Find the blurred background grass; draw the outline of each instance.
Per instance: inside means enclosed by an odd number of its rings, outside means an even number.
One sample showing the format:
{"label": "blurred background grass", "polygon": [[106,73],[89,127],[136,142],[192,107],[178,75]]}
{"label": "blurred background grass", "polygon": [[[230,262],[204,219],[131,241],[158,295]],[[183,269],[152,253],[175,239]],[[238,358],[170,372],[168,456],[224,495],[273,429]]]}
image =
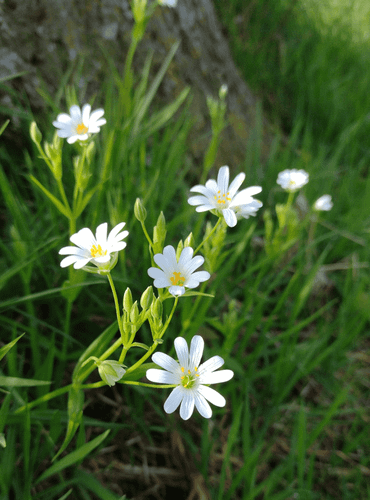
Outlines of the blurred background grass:
{"label": "blurred background grass", "polygon": [[[69,452],[110,428],[111,434],[97,454],[45,481],[35,485],[63,440],[67,419],[65,399],[56,399],[21,416],[13,414],[14,408],[46,393],[48,389],[12,389],[12,399],[4,400],[0,423],[5,421],[6,449],[0,449],[2,498],[59,499],[72,487],[71,498],[116,499],[126,493],[127,498],[242,499],[250,500],[327,499],[349,500],[369,498],[369,378],[370,346],[368,333],[370,286],[368,265],[370,184],[368,180],[370,49],[368,28],[370,8],[364,0],[354,2],[320,1],[214,0],[220,17],[229,35],[232,52],[248,84],[262,101],[256,127],[247,144],[244,164],[231,169],[246,172],[245,186],[258,183],[258,172],[263,171],[261,199],[265,205],[255,220],[242,221],[227,235],[224,264],[215,274],[207,292],[214,293],[215,299],[183,300],[162,349],[170,354],[175,336],[201,334],[207,343],[205,358],[219,353],[236,377],[219,389],[228,401],[226,409],[216,409],[210,422],[196,415],[185,424],[177,414],[166,416],[163,410],[164,391],[122,386],[87,392],[83,423]],[[85,347],[114,319],[114,306],[106,281],[86,276],[82,292],[73,305],[66,361],[62,359],[65,330],[65,303],[58,291],[67,275],[59,266],[58,249],[68,244],[68,228],[65,221],[27,180],[31,172],[57,193],[27,134],[32,111],[20,106],[22,152],[5,143],[0,150],[2,236],[0,266],[2,339],[5,343],[26,332],[1,365],[4,375],[56,381],[51,389],[69,384],[74,364]],[[159,130],[132,138],[117,120],[117,81],[109,71],[95,102],[106,109],[107,126],[99,133],[94,175],[101,175],[101,166],[110,161],[114,169],[103,198],[95,202],[82,216],[79,227],[125,221],[130,234],[127,247],[113,275],[120,297],[129,285],[135,298],[151,283],[146,273],[151,259],[132,210],[136,196],[144,198],[150,228],[162,209],[168,222],[167,244],[173,244],[193,231],[200,242],[204,220],[187,203],[189,187],[198,182],[186,147],[191,123],[185,110]],[[276,185],[277,173],[287,168],[304,168],[311,176],[303,194],[310,203],[326,192],[333,195],[334,207],[318,226],[315,240],[310,243],[304,230],[299,242],[278,266],[265,258],[262,211],[286,199]],[[269,118],[275,137],[266,165],[261,162],[262,112]],[[48,141],[52,136],[51,120],[65,104],[61,99],[47,117],[36,117]],[[36,362],[31,339],[36,337],[42,363]],[[313,265],[307,268],[307,246],[313,254]],[[143,327],[141,341],[149,340],[149,330]],[[72,190],[72,179],[66,174],[65,183]],[[63,363],[65,373],[55,369]]]}

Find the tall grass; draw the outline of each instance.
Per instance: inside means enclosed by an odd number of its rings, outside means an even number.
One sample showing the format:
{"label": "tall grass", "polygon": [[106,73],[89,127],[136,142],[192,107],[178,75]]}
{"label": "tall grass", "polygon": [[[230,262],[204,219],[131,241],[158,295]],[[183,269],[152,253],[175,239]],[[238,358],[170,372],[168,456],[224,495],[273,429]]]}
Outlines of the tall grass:
{"label": "tall grass", "polygon": [[[57,198],[58,186],[28,135],[30,111],[23,111],[23,156],[16,155],[6,136],[1,149],[0,189],[2,193],[1,214],[4,222],[0,263],[2,345],[15,342],[1,351],[0,386],[5,388],[0,410],[0,446],[0,499],[95,499],[193,497],[216,499],[358,499],[369,497],[368,416],[368,330],[370,295],[368,236],[370,185],[365,175],[368,150],[360,123],[365,126],[366,100],[361,112],[361,93],[339,91],[339,74],[348,63],[352,80],[359,76],[369,49],[356,64],[356,39],[351,46],[314,22],[305,11],[290,3],[232,2],[218,7],[231,32],[237,60],[248,74],[247,81],[264,96],[265,109],[285,133],[278,129],[266,164],[260,164],[263,129],[258,124],[247,146],[244,165],[229,165],[233,173],[246,172],[246,185],[257,184],[257,172],[263,170],[261,201],[265,204],[256,217],[239,221],[234,229],[221,228],[202,250],[214,272],[208,285],[200,288],[215,297],[182,297],[160,350],[174,356],[173,338],[202,335],[206,343],[205,359],[219,354],[236,376],[221,388],[227,402],[226,408],[215,409],[211,421],[196,415],[184,423],[177,414],[165,415],[163,407],[166,391],[125,384],[95,388],[98,378],[96,371],[88,378],[83,405],[77,387],[69,389],[74,408],[67,407],[66,391],[78,361],[92,342],[109,342],[116,334],[115,309],[106,279],[60,268],[58,250],[68,244],[71,224],[29,176],[36,178]],[[131,95],[123,84],[125,78],[112,61],[95,104],[104,107],[107,124],[96,137],[88,190],[98,185],[86,207],[75,220],[75,228],[94,227],[107,220],[112,226],[123,220],[130,234],[113,275],[120,301],[128,285],[135,301],[152,282],[146,271],[152,264],[149,248],[134,214],[135,198],[141,197],[148,213],[146,224],[150,234],[161,210],[165,214],[168,244],[176,245],[191,232],[198,243],[217,221],[213,214],[198,214],[187,202],[189,190],[201,177],[194,178],[187,142],[192,123],[187,112],[188,90],[173,104],[159,109],[154,98],[160,80],[149,79],[150,56],[141,76],[135,75]],[[267,220],[273,225],[272,235],[279,234],[275,206],[285,204],[287,195],[276,184],[277,173],[290,168],[305,169],[311,177],[292,207],[298,222],[286,251],[267,252]],[[53,141],[52,120],[73,101],[82,102],[84,96],[74,93],[73,80],[59,90],[49,113],[37,120],[45,140]],[[79,152],[63,143],[63,183],[68,201],[72,206],[74,188],[73,157]],[[335,206],[315,223],[310,208],[321,194],[332,193]],[[332,73],[323,71],[335,47],[339,48]],[[61,455],[55,457],[72,425],[75,433]],[[150,331],[145,323],[140,331],[140,342],[150,343]],[[130,364],[139,359],[140,353],[130,353]],[[356,102],[346,115],[347,98]],[[219,165],[213,165],[208,178],[216,175]],[[261,106],[256,124],[263,123]],[[51,104],[54,96],[43,95]],[[248,21],[244,37],[241,27]],[[321,75],[314,89],[315,75]]]}

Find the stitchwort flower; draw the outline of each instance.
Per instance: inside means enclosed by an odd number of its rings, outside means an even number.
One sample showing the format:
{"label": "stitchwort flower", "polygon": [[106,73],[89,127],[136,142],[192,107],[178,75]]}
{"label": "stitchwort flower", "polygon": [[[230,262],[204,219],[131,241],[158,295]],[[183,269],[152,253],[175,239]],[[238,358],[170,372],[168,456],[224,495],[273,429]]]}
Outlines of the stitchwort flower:
{"label": "stitchwort flower", "polygon": [[262,188],[259,186],[253,186],[238,192],[238,190],[245,178],[245,173],[239,173],[229,186],[229,166],[222,166],[219,171],[217,181],[211,179],[206,182],[205,186],[201,185],[196,185],[189,190],[201,194],[189,198],[188,203],[193,206],[197,205],[196,211],[199,212],[210,210],[220,216],[223,216],[228,226],[233,228],[237,223],[237,219],[241,217],[248,218],[255,215],[257,211],[263,204],[259,201],[254,199],[252,196],[261,192]]}
{"label": "stitchwort flower", "polygon": [[309,182],[309,174],[303,170],[291,169],[292,170],[286,169],[278,174],[277,183],[285,190],[289,192],[295,192]]}
{"label": "stitchwort flower", "polygon": [[177,0],[158,0],[159,5],[171,7],[176,7],[177,5]]}
{"label": "stitchwort flower", "polygon": [[107,269],[111,268],[114,261],[115,253],[126,247],[126,242],[121,241],[129,234],[128,231],[119,232],[125,225],[125,221],[117,225],[112,229],[107,238],[107,233],[108,223],[103,223],[97,227],[95,238],[90,228],[84,228],[70,237],[70,241],[78,246],[71,246],[63,247],[59,252],[60,255],[69,255],[62,260],[60,264],[62,268],[66,267],[73,264],[75,269],[80,269],[87,265],[90,261],[98,267],[103,269]]}
{"label": "stitchwort flower", "polygon": [[82,108],[82,112],[79,106],[75,105],[71,106],[69,115],[65,113],[59,114],[53,124],[58,129],[57,132],[58,136],[62,138],[67,138],[67,141],[70,145],[78,140],[83,141],[87,140],[90,134],[100,132],[100,126],[104,125],[106,122],[105,118],[102,118],[104,111],[103,109],[97,109],[91,113],[91,107],[89,104],[85,104]]}
{"label": "stitchwort flower", "polygon": [[331,195],[324,195],[319,198],[319,200],[318,198],[314,204],[314,209],[318,211],[329,211],[331,210],[333,206],[332,199]]}
{"label": "stitchwort flower", "polygon": [[169,287],[169,292],[175,296],[182,296],[185,292],[185,287],[190,288],[194,288],[198,286],[200,282],[204,282],[210,278],[210,274],[206,271],[193,272],[204,263],[204,258],[200,255],[193,257],[193,249],[190,247],[185,247],[182,251],[179,260],[177,261],[175,249],[170,244],[163,249],[163,254],[159,253],[154,255],[154,261],[161,269],[152,267],[148,269],[148,275],[154,279],[154,285],[158,288],[164,288]]}
{"label": "stitchwort flower", "polygon": [[211,418],[212,410],[207,401],[219,407],[225,406],[226,402],[225,398],[207,385],[229,381],[235,374],[230,370],[215,371],[225,363],[221,356],[214,356],[207,361],[199,365],[204,349],[204,342],[202,337],[195,335],[192,339],[189,352],[186,340],[180,336],[173,341],[179,362],[166,354],[162,353],[154,353],[152,357],[153,362],[165,369],[148,369],[145,375],[150,381],[165,384],[172,384],[176,385],[165,402],[164,407],[165,412],[169,414],[175,411],[181,403],[180,410],[180,417],[185,420],[190,418],[195,407],[204,418]]}

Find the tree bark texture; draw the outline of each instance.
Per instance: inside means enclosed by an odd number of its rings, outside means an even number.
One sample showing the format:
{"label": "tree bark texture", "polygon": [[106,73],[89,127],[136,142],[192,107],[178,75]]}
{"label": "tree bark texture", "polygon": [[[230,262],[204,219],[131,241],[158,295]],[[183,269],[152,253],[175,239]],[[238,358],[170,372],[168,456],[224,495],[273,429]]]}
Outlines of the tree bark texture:
{"label": "tree bark texture", "polygon": [[[35,89],[40,85],[39,76],[46,82],[51,96],[55,93],[70,62],[83,55],[88,70],[80,84],[88,87],[86,99],[99,87],[99,75],[104,68],[104,57],[99,45],[103,45],[113,57],[118,67],[122,68],[129,44],[133,20],[129,0],[9,0],[5,2],[0,1],[0,79],[25,70],[28,74],[6,83],[19,91],[25,91],[34,109],[44,104]],[[220,86],[227,83],[228,126],[223,133],[216,166],[228,164],[233,168],[240,168],[244,159],[248,139],[255,126],[257,102],[234,64],[227,41],[215,12],[212,0],[178,0],[177,8],[157,7],[135,56],[134,66],[139,72],[149,48],[154,50],[153,66],[158,68],[175,41],[180,40],[180,45],[160,88],[159,97],[168,103],[187,85],[191,85],[193,98],[190,110],[196,121],[191,143],[191,150],[195,160],[201,162],[210,138],[210,123],[206,103],[206,95],[217,97]],[[267,154],[270,142],[269,132],[265,132],[262,144],[262,158]],[[1,103],[9,106],[10,97],[2,92]]]}

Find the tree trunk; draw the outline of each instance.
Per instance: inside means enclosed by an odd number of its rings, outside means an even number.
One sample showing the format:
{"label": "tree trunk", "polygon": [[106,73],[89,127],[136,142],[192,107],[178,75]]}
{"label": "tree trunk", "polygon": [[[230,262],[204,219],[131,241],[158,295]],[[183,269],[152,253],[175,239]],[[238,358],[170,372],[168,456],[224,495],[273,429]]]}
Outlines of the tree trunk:
{"label": "tree trunk", "polygon": [[[88,83],[86,101],[98,86],[104,58],[99,43],[108,49],[118,66],[122,67],[129,44],[133,18],[128,0],[11,0],[0,4],[0,78],[26,70],[30,73],[9,83],[13,88],[26,91],[32,106],[36,109],[43,104],[36,90],[39,85],[39,74],[46,83],[52,96],[60,84],[69,62],[83,54],[89,70],[83,81],[78,82],[83,87]],[[174,98],[187,84],[191,86],[193,95],[191,111],[197,120],[191,142],[191,149],[195,160],[201,162],[210,137],[210,123],[206,103],[206,95],[217,97],[220,86],[226,84],[229,90],[227,98],[229,124],[224,133],[217,160],[217,167],[226,164],[239,169],[244,159],[248,140],[256,122],[256,100],[242,78],[233,61],[228,44],[218,20],[211,0],[178,0],[177,8],[157,7],[135,56],[134,66],[139,72],[149,48],[154,50],[153,64],[159,66],[175,41],[181,40],[180,46],[160,88],[160,96],[167,102]],[[266,154],[270,141],[267,132],[262,143],[262,157]],[[9,96],[2,96],[2,105],[9,105]]]}

